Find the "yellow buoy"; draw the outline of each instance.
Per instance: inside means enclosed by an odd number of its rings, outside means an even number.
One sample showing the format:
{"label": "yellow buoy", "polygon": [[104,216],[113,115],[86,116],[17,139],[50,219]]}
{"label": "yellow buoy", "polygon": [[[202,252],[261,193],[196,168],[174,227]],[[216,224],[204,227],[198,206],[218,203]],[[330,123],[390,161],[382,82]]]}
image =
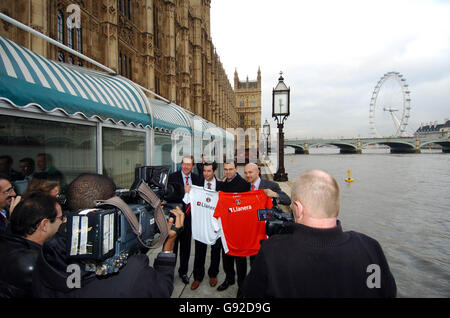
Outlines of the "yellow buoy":
{"label": "yellow buoy", "polygon": [[349,170],[347,171],[348,175],[348,178],[344,180],[346,181],[344,182],[350,183],[355,181],[353,180],[355,179],[351,178],[351,170]]}

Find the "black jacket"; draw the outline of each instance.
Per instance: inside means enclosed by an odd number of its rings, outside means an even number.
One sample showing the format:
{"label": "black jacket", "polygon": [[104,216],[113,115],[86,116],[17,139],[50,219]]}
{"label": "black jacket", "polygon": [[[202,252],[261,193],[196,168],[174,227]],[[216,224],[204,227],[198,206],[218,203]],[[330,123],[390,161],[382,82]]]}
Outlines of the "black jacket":
{"label": "black jacket", "polygon": [[[183,180],[183,177],[181,171],[177,171],[175,172],[170,174],[169,176],[168,183],[174,186],[175,190],[175,192],[171,197],[170,202],[183,203],[183,198],[185,193],[184,188],[185,184],[185,180]],[[193,185],[202,186],[203,186],[203,179],[196,174],[195,173],[191,173],[191,178]]]}
{"label": "black jacket", "polygon": [[[377,241],[363,234],[351,231],[343,232],[339,220],[337,226],[331,229],[317,229],[298,224],[290,225],[291,234],[276,235],[263,242],[261,248],[254,261],[250,272],[245,280],[243,292],[245,297],[255,298],[260,297],[295,298],[334,298],[339,297],[348,298],[365,297],[363,298],[396,297],[396,285],[381,247]],[[378,266],[378,287],[373,287],[372,283],[377,281],[377,272],[372,268],[374,264]]]}
{"label": "black jacket", "polygon": [[21,237],[12,234],[0,233],[0,298],[8,298],[31,297],[32,293],[32,275],[35,268],[35,263],[41,249],[40,245]]}
{"label": "black jacket", "polygon": [[249,183],[240,176],[239,173],[236,173],[236,176],[229,182],[225,180],[221,186],[220,190],[224,192],[233,193],[250,191],[250,183]]}
{"label": "black jacket", "polygon": [[279,197],[278,199],[278,203],[285,205],[289,205],[291,204],[291,200],[287,194],[281,190],[280,186],[275,182],[270,180],[264,179],[261,178],[261,183],[260,181],[259,189],[269,189],[277,193]]}
{"label": "black jacket", "polygon": [[[142,254],[134,255],[129,258],[127,264],[116,273],[108,276],[97,277],[94,273],[86,272],[81,264],[66,257],[65,246],[65,237],[59,233],[51,240],[45,244],[38,258],[33,276],[33,296],[45,298],[130,298],[169,298],[173,290],[174,271],[177,257],[172,253],[159,253],[154,263],[154,268],[150,267],[148,257]],[[71,276],[73,272],[67,272],[67,268],[71,263],[80,265],[81,288],[69,288],[67,281],[72,281]]]}

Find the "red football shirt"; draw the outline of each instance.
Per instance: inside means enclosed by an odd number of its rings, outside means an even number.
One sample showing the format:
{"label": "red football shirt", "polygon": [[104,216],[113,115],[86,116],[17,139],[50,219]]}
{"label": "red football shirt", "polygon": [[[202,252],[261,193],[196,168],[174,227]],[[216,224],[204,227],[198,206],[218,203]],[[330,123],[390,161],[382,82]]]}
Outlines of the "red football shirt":
{"label": "red football shirt", "polygon": [[265,194],[263,190],[258,190],[242,193],[231,193],[219,192],[219,199],[214,214],[215,217],[221,221],[223,231],[222,242],[224,249],[228,248],[229,252],[227,254],[234,256],[249,256],[256,255],[260,248],[260,241],[268,238],[265,232],[265,221],[258,221],[257,210],[260,209],[272,208],[272,199]]}

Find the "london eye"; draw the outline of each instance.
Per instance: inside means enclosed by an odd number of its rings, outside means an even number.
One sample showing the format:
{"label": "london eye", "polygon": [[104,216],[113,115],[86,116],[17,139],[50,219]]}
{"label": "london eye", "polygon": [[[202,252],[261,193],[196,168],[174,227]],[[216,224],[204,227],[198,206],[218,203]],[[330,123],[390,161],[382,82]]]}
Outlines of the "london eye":
{"label": "london eye", "polygon": [[398,72],[388,72],[379,80],[372,94],[370,105],[370,113],[369,118],[370,128],[370,132],[373,137],[396,137],[405,136],[411,109],[410,103],[411,101],[409,87],[403,75]]}

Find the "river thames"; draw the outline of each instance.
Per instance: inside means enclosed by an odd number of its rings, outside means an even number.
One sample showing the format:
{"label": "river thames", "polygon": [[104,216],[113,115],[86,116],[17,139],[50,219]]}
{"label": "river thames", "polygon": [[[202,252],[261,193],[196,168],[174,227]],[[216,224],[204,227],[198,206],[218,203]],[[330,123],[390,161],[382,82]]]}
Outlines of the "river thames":
{"label": "river thames", "polygon": [[[390,154],[388,149],[363,150],[364,154],[346,155],[339,154],[337,149],[327,148],[310,149],[310,155],[302,155],[286,154],[285,165],[290,182],[303,171],[310,169],[322,169],[332,174],[338,182],[341,190],[341,208],[339,216],[344,230],[352,230],[366,234],[379,241],[383,249],[397,284],[397,297],[450,297],[450,154],[444,154],[437,150],[430,150],[421,154]],[[344,181],[347,177],[347,170],[351,170],[351,175],[355,182],[348,184]]]}

